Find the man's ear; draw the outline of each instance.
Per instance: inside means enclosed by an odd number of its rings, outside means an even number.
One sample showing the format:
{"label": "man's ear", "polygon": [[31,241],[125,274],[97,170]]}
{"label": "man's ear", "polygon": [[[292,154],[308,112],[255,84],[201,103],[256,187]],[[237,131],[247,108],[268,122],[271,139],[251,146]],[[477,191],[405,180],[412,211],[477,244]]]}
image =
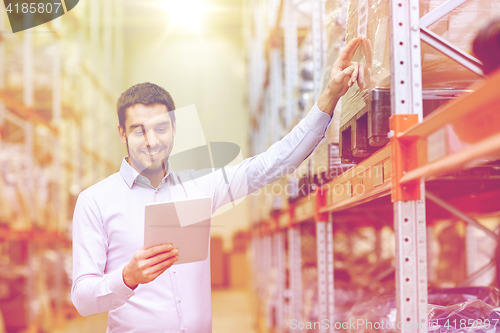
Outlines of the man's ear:
{"label": "man's ear", "polygon": [[122,142],[126,144],[127,142],[125,129],[123,129],[123,128],[119,123],[118,127],[118,131]]}
{"label": "man's ear", "polygon": [[174,122],[172,124],[173,137],[175,137],[176,133],[176,120],[174,120]]}

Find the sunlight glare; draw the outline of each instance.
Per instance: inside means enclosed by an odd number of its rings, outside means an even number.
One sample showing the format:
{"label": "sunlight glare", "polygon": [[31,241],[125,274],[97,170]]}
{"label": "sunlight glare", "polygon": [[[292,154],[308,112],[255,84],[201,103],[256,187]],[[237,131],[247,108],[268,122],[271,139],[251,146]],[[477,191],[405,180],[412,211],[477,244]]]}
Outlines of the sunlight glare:
{"label": "sunlight glare", "polygon": [[204,15],[207,10],[207,7],[202,0],[170,0],[166,2],[166,8],[172,27],[181,29],[185,32],[198,33],[202,33],[203,25]]}

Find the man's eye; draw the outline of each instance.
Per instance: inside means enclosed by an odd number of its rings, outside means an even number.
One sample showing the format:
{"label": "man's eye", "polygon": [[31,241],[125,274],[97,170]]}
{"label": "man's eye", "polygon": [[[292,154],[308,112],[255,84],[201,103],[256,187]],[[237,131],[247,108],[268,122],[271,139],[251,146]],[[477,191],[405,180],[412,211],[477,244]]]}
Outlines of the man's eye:
{"label": "man's eye", "polygon": [[143,133],[142,128],[141,130],[140,128],[135,130],[134,129],[133,134],[138,135],[143,135]]}
{"label": "man's eye", "polygon": [[163,128],[159,128],[156,130],[160,133],[163,133],[167,131],[167,128],[165,127],[161,127]]}

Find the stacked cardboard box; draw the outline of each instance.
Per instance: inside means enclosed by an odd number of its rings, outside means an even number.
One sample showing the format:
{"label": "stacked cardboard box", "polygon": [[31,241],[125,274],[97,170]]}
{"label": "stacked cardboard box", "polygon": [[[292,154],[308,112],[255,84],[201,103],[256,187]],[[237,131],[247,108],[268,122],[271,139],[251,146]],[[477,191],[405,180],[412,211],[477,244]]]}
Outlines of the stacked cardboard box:
{"label": "stacked cardboard box", "polygon": [[[340,126],[344,125],[371,101],[371,91],[375,88],[390,89],[389,1],[368,1],[350,0],[347,17],[346,32],[346,43],[360,35],[365,35],[367,39],[358,50],[354,56],[353,61],[366,63],[366,76],[369,77],[368,86],[362,90],[355,84],[346,94],[342,100],[343,105]],[[473,39],[480,28],[490,19],[500,14],[500,2],[485,0],[469,0],[430,26],[429,29],[451,43],[465,51],[471,53]],[[423,42],[421,47],[422,61],[422,75],[423,89],[429,90],[440,89],[452,89],[459,90],[468,88],[471,84],[481,79],[480,77]],[[420,0],[420,16],[424,15],[445,2],[444,0]]]}
{"label": "stacked cardboard box", "polygon": [[[363,63],[366,86],[361,88],[355,83],[342,98],[342,112],[340,122],[340,151],[343,162],[358,162],[369,155],[388,142],[389,118],[392,113],[390,93],[391,77],[390,61],[391,57],[389,27],[389,1],[350,0],[346,28],[346,42],[358,36],[365,36],[352,61]],[[475,74],[425,43],[421,43],[423,112],[424,117],[443,104],[463,93],[473,83],[481,79],[479,75]],[[467,52],[471,52],[472,42],[478,30],[491,18],[500,15],[500,4],[494,1],[484,0],[469,0],[431,25],[429,29],[450,43]],[[442,4],[445,0],[420,0],[420,16],[424,15]]]}

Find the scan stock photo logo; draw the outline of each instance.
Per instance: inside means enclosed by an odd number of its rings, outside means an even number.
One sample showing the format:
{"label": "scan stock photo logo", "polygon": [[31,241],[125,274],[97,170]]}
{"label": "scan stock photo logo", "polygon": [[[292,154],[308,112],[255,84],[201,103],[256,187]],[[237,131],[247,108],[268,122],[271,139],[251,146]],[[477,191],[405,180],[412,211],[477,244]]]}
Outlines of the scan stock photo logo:
{"label": "scan stock photo logo", "polygon": [[[175,109],[176,126],[175,143],[168,159],[172,171],[175,171],[180,181],[185,184],[215,172],[220,172],[224,189],[219,193],[222,204],[212,216],[217,216],[233,208],[243,201],[244,197],[250,194],[251,185],[244,170],[236,168],[244,159],[239,145],[229,142],[207,142],[199,115],[195,104]],[[144,123],[145,129],[157,120],[157,118]],[[145,135],[145,140],[149,143],[149,138]]]}
{"label": "scan stock photo logo", "polygon": [[65,14],[75,7],[78,4],[79,0],[41,0],[37,1],[21,0],[3,0],[13,33],[16,33],[22,31],[44,24]]}

